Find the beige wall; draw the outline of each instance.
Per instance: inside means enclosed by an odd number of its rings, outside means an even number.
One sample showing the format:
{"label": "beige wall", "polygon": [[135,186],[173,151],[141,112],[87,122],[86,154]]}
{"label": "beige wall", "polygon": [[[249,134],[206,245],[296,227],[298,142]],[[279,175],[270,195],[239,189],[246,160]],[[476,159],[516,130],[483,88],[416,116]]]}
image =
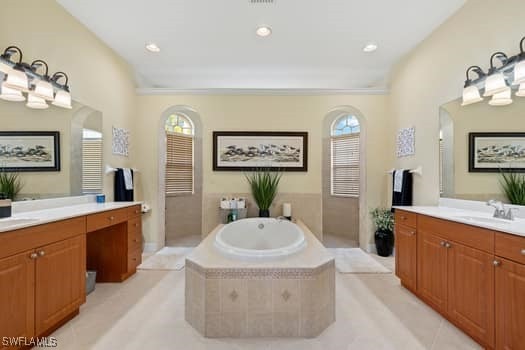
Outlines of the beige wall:
{"label": "beige wall", "polygon": [[491,198],[504,198],[500,183],[501,175],[497,173],[468,173],[469,145],[468,134],[472,132],[513,132],[525,130],[525,98],[517,97],[511,105],[500,107],[491,106],[486,103],[480,103],[465,107],[460,107],[460,100],[456,100],[446,104],[442,107],[448,112],[453,122],[454,132],[454,198],[485,200]]}
{"label": "beige wall", "polygon": [[[69,81],[73,98],[103,113],[103,134],[105,140],[111,140],[111,125],[131,129],[135,111],[136,101],[135,89],[130,69],[126,63],[53,0],[2,0],[2,11],[0,11],[0,46],[2,50],[7,46],[16,45],[22,49],[25,61],[29,63],[37,59],[42,59],[48,63],[51,73],[60,70],[69,74]],[[128,158],[111,155],[111,142],[104,142],[104,161],[114,166],[131,166],[132,164]],[[111,177],[106,177],[103,185],[110,201],[113,196]],[[42,118],[61,113],[60,109],[53,106],[41,113]],[[1,113],[0,118],[2,129],[9,127],[6,114]],[[131,152],[134,152],[134,133],[131,137]],[[63,142],[64,151],[67,148]]]}
{"label": "beige wall", "polygon": [[[282,179],[279,192],[284,196],[299,195],[308,197],[308,215],[305,207],[303,213],[304,217],[315,215],[310,218],[314,233],[319,234],[322,229],[321,169],[322,149],[322,122],[328,112],[338,106],[349,105],[358,109],[364,117],[368,138],[366,149],[370,156],[366,164],[368,175],[366,181],[369,189],[366,193],[369,207],[384,205],[386,182],[385,170],[391,165],[391,148],[389,144],[389,116],[386,108],[388,97],[379,95],[375,96],[354,95],[318,96],[286,96],[184,95],[158,96],[153,95],[138,97],[138,117],[136,125],[138,143],[142,145],[136,152],[137,165],[142,171],[138,182],[140,189],[140,198],[151,204],[153,211],[145,221],[146,240],[151,243],[162,243],[158,195],[158,174],[159,134],[161,116],[165,110],[174,105],[186,105],[195,109],[200,116],[203,128],[203,231],[209,230],[219,220],[216,212],[218,205],[217,198],[224,194],[249,193],[249,188],[241,172],[212,172],[212,130],[271,130],[309,131],[309,171],[305,173],[286,173]],[[365,246],[370,240],[371,227],[367,226],[365,232],[367,236],[363,241]],[[387,140],[384,144],[376,140]],[[294,206],[299,208],[300,204]]]}
{"label": "beige wall", "polygon": [[519,40],[525,35],[521,13],[525,13],[525,2],[521,0],[471,0],[397,65],[392,80],[390,104],[392,108],[389,114],[394,120],[394,128],[389,137],[394,140],[396,129],[412,126],[416,126],[416,156],[399,159],[394,163],[398,167],[411,168],[421,165],[423,169],[423,177],[415,177],[414,190],[415,204],[436,204],[439,197],[439,106],[460,96],[465,78],[465,70],[471,65],[479,65],[486,70],[491,54],[496,51],[502,51],[512,55],[519,51]]}

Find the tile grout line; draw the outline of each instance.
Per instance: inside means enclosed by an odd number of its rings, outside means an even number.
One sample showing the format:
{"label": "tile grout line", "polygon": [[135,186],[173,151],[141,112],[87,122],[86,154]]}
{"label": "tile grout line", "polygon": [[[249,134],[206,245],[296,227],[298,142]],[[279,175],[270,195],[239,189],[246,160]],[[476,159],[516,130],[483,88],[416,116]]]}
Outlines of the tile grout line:
{"label": "tile grout line", "polygon": [[440,333],[444,323],[444,319],[442,317],[439,326],[432,342],[430,350],[434,350],[435,345],[438,337]]}

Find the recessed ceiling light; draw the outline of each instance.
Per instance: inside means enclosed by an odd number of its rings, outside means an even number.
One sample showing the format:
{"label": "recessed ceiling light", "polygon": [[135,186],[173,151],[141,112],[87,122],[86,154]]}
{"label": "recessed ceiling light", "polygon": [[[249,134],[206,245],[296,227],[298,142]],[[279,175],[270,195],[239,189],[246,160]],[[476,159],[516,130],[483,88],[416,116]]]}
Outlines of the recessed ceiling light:
{"label": "recessed ceiling light", "polygon": [[153,43],[147,43],[146,46],[145,46],[148,51],[156,53],[160,52],[160,48],[157,44]]}
{"label": "recessed ceiling light", "polygon": [[368,43],[363,49],[363,51],[368,53],[377,50],[378,46],[377,44],[373,43]]}
{"label": "recessed ceiling light", "polygon": [[270,27],[266,26],[261,26],[257,28],[256,33],[258,36],[262,37],[266,37],[270,35],[271,35],[272,31]]}

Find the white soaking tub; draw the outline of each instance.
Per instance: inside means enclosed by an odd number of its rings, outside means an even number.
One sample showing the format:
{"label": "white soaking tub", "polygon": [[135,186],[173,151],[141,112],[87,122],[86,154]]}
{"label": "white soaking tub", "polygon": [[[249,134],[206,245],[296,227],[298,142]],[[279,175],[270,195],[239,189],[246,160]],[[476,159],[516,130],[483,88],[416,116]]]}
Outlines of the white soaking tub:
{"label": "white soaking tub", "polygon": [[285,219],[265,218],[250,218],[240,220],[226,225],[221,228],[216,235],[215,240],[215,247],[224,254],[240,258],[273,258],[284,257],[300,251],[305,248],[306,242],[304,233],[299,226]]}

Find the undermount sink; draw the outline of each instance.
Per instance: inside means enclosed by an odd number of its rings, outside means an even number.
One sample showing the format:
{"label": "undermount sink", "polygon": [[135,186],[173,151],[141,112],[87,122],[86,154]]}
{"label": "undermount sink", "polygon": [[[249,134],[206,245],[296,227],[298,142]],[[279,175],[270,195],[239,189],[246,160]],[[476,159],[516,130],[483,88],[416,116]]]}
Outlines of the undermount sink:
{"label": "undermount sink", "polygon": [[34,218],[7,218],[3,219],[0,219],[0,229],[9,227],[15,225],[21,225],[33,223],[38,221],[40,219]]}
{"label": "undermount sink", "polygon": [[509,220],[507,220],[494,218],[475,216],[457,216],[456,218],[470,221],[475,222],[477,222],[489,224],[509,224],[513,222]]}

